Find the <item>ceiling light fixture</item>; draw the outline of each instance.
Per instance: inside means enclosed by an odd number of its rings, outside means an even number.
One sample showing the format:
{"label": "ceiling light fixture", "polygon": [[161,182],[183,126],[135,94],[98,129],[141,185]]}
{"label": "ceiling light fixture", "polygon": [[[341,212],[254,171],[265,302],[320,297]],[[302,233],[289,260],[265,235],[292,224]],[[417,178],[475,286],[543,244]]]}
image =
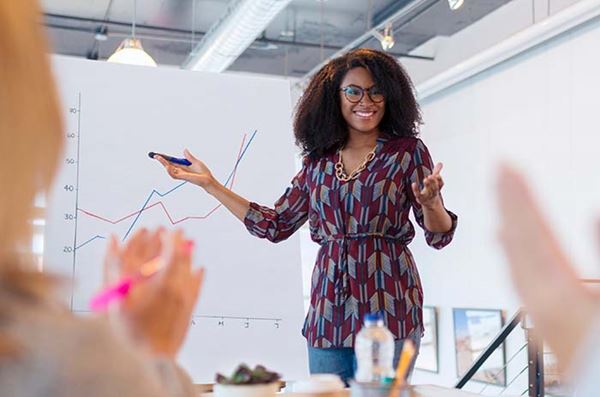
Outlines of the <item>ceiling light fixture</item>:
{"label": "ceiling light fixture", "polygon": [[200,71],[221,72],[225,70],[242,54],[265,29],[278,13],[288,5],[291,0],[236,0],[231,3],[223,17],[212,26],[195,48],[183,65],[183,68]]}
{"label": "ceiling light fixture", "polygon": [[383,39],[381,41],[382,48],[386,51],[390,50],[394,45],[395,43],[393,35],[393,29],[391,21],[384,29]]}
{"label": "ceiling light fixture", "polygon": [[395,43],[393,35],[393,26],[391,21],[385,25],[384,30],[382,34],[375,30],[373,31],[373,35],[379,40],[384,51],[389,51],[393,47]]}
{"label": "ceiling light fixture", "polygon": [[103,25],[101,26],[100,26],[96,29],[94,37],[96,41],[106,41],[108,38],[108,30],[107,26]]}
{"label": "ceiling light fixture", "polygon": [[450,9],[454,11],[459,9],[464,3],[464,0],[448,0],[448,2]]}
{"label": "ceiling light fixture", "polygon": [[136,38],[135,34],[136,22],[137,0],[133,0],[133,11],[132,32],[131,37],[124,39],[115,52],[107,61],[109,62],[134,65],[157,67],[157,64],[151,56],[144,51],[140,40]]}

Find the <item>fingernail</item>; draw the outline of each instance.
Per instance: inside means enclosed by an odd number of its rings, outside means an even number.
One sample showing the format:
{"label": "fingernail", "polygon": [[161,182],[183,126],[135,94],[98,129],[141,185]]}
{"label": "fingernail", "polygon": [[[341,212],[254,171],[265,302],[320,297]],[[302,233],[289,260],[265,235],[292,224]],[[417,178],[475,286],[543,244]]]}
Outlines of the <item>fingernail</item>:
{"label": "fingernail", "polygon": [[194,248],[195,244],[193,240],[187,240],[184,244],[184,249],[187,254],[191,254]]}

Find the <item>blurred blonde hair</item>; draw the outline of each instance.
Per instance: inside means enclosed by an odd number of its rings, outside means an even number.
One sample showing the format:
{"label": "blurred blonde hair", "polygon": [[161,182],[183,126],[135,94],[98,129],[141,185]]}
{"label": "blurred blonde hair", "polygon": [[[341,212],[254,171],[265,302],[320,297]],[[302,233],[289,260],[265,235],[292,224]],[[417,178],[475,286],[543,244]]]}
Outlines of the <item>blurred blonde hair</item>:
{"label": "blurred blonde hair", "polygon": [[[39,6],[35,0],[2,1],[0,5],[0,183],[2,190],[0,197],[0,318],[6,314],[6,298],[13,296],[26,301],[39,298],[47,291],[49,284],[46,277],[35,271],[31,257],[32,225],[34,198],[38,193],[47,191],[52,181],[63,142],[63,131],[56,91],[51,73]],[[0,332],[0,355],[7,345]]]}

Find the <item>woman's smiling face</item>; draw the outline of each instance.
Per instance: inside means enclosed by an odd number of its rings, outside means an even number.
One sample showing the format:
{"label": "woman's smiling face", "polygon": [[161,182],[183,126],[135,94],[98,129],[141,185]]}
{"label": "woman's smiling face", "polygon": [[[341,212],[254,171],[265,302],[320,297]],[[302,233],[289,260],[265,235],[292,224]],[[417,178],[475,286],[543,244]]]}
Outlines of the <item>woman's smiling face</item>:
{"label": "woman's smiling face", "polygon": [[379,133],[378,127],[385,113],[385,100],[381,92],[376,85],[370,72],[366,69],[362,67],[357,67],[348,71],[342,81],[340,88],[340,101],[342,114],[348,126],[350,134],[357,133]]}

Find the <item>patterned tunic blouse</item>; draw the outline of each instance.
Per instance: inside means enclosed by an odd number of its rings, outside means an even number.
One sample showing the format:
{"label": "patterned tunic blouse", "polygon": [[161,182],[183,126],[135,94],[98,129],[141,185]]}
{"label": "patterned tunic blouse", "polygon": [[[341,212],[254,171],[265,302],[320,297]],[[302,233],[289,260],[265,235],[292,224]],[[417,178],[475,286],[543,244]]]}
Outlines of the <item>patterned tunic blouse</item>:
{"label": "patterned tunic blouse", "polygon": [[427,244],[439,250],[451,241],[457,222],[457,216],[448,211],[452,219],[452,229],[445,233],[435,233],[425,230],[421,206],[416,202],[410,184],[431,174],[433,166],[428,150],[422,141],[416,138],[378,138],[374,158],[355,180],[340,182],[335,176],[335,164],[338,160],[337,152],[316,160],[305,158],[302,169],[293,179],[290,186],[272,209],[251,203],[244,223],[251,234],[275,242],[283,241],[292,234],[308,219],[312,240],[320,245],[312,276],[310,305],[302,332],[307,339],[309,346],[323,348],[353,347],[355,334],[360,330],[365,313],[383,311],[386,325],[397,339],[402,339],[422,332],[422,314],[423,292],[418,272],[413,257],[407,246],[416,234],[408,214],[412,207],[417,223],[424,229]]}

